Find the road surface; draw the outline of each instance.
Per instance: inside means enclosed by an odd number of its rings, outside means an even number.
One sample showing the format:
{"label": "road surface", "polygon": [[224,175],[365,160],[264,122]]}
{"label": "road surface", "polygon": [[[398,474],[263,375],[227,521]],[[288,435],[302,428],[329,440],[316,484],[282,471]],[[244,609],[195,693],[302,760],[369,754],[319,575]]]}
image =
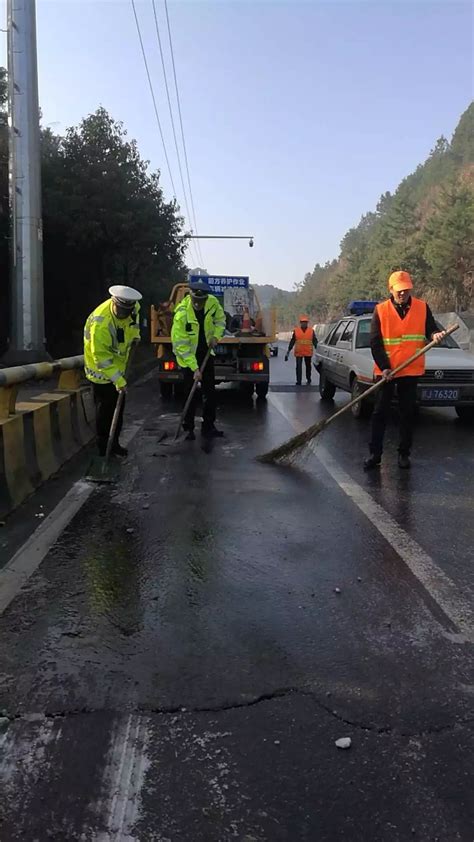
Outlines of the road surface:
{"label": "road surface", "polygon": [[[474,430],[461,425],[450,410],[421,411],[412,472],[401,472],[396,465],[396,430],[391,426],[381,472],[367,476],[361,468],[368,437],[368,423],[344,416],[322,435],[305,462],[295,469],[260,465],[254,458],[332,410],[320,402],[316,386],[295,388],[293,362],[285,364],[281,355],[272,361],[272,389],[267,403],[242,403],[232,390],[221,392],[219,421],[227,436],[206,453],[198,440],[175,448],[158,444],[159,433],[174,428],[179,406],[161,403],[153,374],[132,388],[128,413],[129,457],[117,486],[93,486],[80,479],[90,455],[84,454],[10,519],[0,532],[0,833],[1,842],[57,840],[152,842],[337,842],[471,841],[474,837],[473,700]],[[336,739],[350,737],[350,749],[336,748]],[[347,399],[338,392],[335,406]]]}

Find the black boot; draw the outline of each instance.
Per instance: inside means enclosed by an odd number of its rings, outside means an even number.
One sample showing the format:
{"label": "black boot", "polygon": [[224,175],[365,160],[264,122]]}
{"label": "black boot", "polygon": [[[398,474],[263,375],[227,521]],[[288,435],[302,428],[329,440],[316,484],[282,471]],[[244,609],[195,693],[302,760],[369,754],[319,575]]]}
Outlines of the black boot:
{"label": "black boot", "polygon": [[411,466],[410,457],[406,454],[399,453],[398,458],[398,464],[400,468],[405,469],[409,469]]}
{"label": "black boot", "polygon": [[364,460],[364,471],[370,471],[380,466],[381,462],[381,457],[372,454]]}

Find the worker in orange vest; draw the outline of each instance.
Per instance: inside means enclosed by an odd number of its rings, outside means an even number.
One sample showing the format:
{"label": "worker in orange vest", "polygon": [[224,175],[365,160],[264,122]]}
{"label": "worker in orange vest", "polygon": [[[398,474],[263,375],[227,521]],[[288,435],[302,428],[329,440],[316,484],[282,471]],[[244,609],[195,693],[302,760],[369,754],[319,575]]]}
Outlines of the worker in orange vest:
{"label": "worker in orange vest", "polygon": [[294,353],[296,360],[296,385],[300,387],[302,380],[302,370],[303,358],[305,362],[307,385],[311,384],[311,368],[313,349],[317,348],[317,340],[314,330],[309,327],[309,317],[301,314],[299,327],[295,327],[285,357],[285,361],[288,361],[290,352],[294,347]]}
{"label": "worker in orange vest", "polygon": [[416,408],[418,378],[425,373],[425,357],[421,356],[393,378],[392,371],[431,340],[440,342],[446,334],[440,330],[427,303],[413,296],[413,282],[408,272],[396,271],[390,275],[388,283],[390,298],[375,307],[371,327],[370,345],[375,364],[374,375],[376,379],[382,378],[387,382],[377,391],[372,419],[372,431],[370,445],[370,456],[364,461],[364,469],[368,471],[380,466],[383,449],[384,434],[396,384],[400,419],[400,435],[398,455],[398,465],[404,469],[410,468],[410,457]]}

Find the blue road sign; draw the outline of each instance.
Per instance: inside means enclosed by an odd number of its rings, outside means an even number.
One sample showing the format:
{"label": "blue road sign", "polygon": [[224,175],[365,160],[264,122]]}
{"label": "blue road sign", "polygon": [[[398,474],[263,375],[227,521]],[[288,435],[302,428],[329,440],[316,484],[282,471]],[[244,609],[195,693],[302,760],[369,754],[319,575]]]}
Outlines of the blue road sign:
{"label": "blue road sign", "polygon": [[249,285],[249,276],[216,276],[192,275],[189,279],[190,283],[202,281],[208,284],[214,294],[221,295],[228,289],[233,288],[248,289]]}

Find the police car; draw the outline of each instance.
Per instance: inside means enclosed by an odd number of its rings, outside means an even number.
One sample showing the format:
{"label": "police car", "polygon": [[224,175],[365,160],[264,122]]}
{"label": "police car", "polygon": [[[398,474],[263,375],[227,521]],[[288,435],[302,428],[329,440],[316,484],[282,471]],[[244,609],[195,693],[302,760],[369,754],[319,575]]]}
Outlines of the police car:
{"label": "police car", "polygon": [[[374,364],[370,348],[370,333],[372,313],[377,302],[358,301],[350,303],[348,315],[332,323],[316,351],[314,364],[319,374],[319,389],[322,400],[332,400],[337,388],[349,392],[355,399],[373,383],[373,370]],[[461,419],[474,422],[474,356],[460,349],[453,337],[449,335],[436,347],[426,353],[426,373],[418,380],[418,404],[425,406],[452,406]],[[373,405],[371,397],[354,405],[352,412],[355,418],[361,418],[370,415]]]}

